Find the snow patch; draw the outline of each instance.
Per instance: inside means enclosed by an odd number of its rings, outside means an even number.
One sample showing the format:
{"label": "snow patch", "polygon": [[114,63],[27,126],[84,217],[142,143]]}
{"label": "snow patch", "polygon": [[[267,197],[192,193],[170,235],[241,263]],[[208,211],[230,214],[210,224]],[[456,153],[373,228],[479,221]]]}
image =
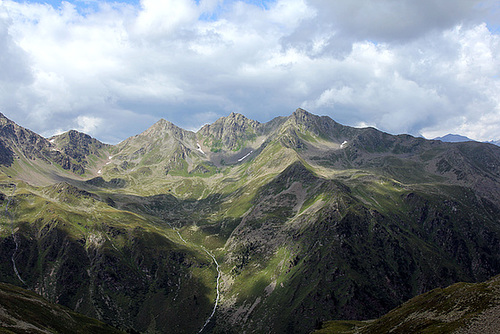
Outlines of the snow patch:
{"label": "snow patch", "polygon": [[347,146],[348,142],[346,141],[344,141],[340,146],[341,149],[345,148]]}
{"label": "snow patch", "polygon": [[102,174],[102,170],[98,170],[97,174],[98,172],[98,174]]}
{"label": "snow patch", "polygon": [[237,160],[239,161],[237,162],[241,162],[242,161],[253,153],[253,150],[251,151],[247,154],[241,158]]}
{"label": "snow patch", "polygon": [[197,150],[203,154],[205,154],[203,150],[202,151],[201,147],[199,143],[197,143]]}

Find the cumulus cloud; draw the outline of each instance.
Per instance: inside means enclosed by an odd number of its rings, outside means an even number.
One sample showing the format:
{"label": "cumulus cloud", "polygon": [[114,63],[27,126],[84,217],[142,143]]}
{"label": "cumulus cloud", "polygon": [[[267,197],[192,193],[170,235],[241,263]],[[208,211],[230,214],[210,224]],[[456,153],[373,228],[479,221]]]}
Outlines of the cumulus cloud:
{"label": "cumulus cloud", "polygon": [[225,0],[142,0],[136,3],[112,2],[96,2],[93,7],[83,9],[74,4],[62,2],[60,6],[5,0],[0,3],[0,48],[7,51],[0,54],[0,110],[21,124],[46,135],[65,129],[77,128],[108,142],[117,142],[142,131],[161,117],[185,128],[194,129],[234,110],[262,122],[279,115],[287,115],[300,106],[348,125],[370,124],[388,132],[432,136],[456,131],[475,139],[499,139],[500,119],[499,36],[493,27],[498,24],[494,1],[449,0],[439,1],[382,0],[377,2],[365,0],[347,1],[299,0],[251,1]]}
{"label": "cumulus cloud", "polygon": [[4,8],[0,7],[0,51],[0,84],[0,111],[16,110],[22,102],[22,95],[19,88],[32,82],[33,78],[29,63],[29,57],[27,53],[16,44],[9,32],[9,28],[12,23],[12,21]]}
{"label": "cumulus cloud", "polygon": [[97,128],[103,123],[103,119],[94,116],[79,116],[76,118],[76,122],[77,126],[76,129],[82,132],[92,135]]}

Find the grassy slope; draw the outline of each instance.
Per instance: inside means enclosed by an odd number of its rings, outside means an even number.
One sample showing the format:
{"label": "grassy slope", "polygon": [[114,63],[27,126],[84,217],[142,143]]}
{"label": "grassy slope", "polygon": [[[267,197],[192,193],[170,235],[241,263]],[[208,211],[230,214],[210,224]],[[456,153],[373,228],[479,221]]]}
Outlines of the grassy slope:
{"label": "grassy slope", "polygon": [[457,283],[443,289],[439,288],[413,298],[380,318],[372,321],[363,322],[347,321],[333,321],[325,323],[321,330],[315,331],[314,334],[340,333],[350,334],[357,333],[365,334],[378,333],[450,333],[454,332],[481,333],[490,333],[497,332],[500,328],[500,322],[498,316],[500,312],[500,301],[498,297],[500,290],[500,277],[497,276],[483,283]]}

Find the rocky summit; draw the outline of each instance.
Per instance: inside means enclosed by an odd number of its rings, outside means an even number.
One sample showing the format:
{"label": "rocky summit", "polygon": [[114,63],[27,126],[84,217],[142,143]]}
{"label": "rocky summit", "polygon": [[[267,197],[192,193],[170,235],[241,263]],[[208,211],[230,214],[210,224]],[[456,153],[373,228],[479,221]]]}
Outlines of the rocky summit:
{"label": "rocky summit", "polygon": [[[162,119],[143,132],[116,145],[107,145],[76,130],[46,139],[0,115],[0,281],[33,291],[47,300],[108,324],[118,331],[158,333],[310,333],[329,320],[349,320],[348,326],[379,317],[412,298],[439,298],[430,290],[461,282],[482,282],[500,273],[500,146],[472,141],[455,143],[385,133],[372,128],[352,128],[301,109],[263,124],[233,113],[193,133]],[[475,319],[462,314],[456,331]],[[370,328],[396,328],[399,324],[379,322]],[[7,327],[3,315],[7,306],[1,306],[0,326]],[[410,303],[412,313],[416,309],[426,303]],[[497,299],[496,288],[484,298]],[[406,312],[398,318],[402,324],[411,314]],[[44,330],[58,332],[43,325]]]}

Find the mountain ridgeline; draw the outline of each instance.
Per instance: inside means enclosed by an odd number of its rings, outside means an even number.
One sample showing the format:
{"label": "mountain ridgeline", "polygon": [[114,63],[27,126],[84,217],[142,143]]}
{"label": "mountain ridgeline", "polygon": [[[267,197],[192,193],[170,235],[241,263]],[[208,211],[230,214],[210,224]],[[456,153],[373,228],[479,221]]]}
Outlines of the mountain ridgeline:
{"label": "mountain ridgeline", "polygon": [[162,119],[147,130],[116,145],[107,145],[74,130],[47,140],[0,115],[0,202],[2,209],[0,232],[0,281],[30,289],[49,300],[113,326],[119,330],[149,333],[262,333],[309,333],[325,321],[337,319],[360,320],[377,318],[416,295],[458,282],[481,282],[500,273],[500,146],[475,142],[452,143],[384,133],[373,128],[352,128],[298,108],[292,115],[259,123],[234,112],[192,133]]}

